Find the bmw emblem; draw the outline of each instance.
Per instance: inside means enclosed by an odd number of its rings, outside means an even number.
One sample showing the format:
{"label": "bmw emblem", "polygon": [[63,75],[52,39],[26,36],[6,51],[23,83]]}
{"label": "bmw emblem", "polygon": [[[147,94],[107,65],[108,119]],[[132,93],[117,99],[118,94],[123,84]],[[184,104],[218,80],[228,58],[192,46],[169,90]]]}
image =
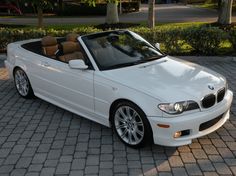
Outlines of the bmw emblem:
{"label": "bmw emblem", "polygon": [[214,86],[212,85],[208,85],[208,87],[210,90],[214,90]]}

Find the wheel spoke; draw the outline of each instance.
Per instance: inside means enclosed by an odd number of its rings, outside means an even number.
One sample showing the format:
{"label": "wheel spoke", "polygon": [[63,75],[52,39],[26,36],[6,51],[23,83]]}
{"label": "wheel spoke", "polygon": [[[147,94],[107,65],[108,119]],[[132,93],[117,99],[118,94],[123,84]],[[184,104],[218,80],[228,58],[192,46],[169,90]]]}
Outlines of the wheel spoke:
{"label": "wheel spoke", "polygon": [[127,106],[125,107],[127,116],[131,121],[132,117],[130,113],[131,109]]}
{"label": "wheel spoke", "polygon": [[23,94],[25,95],[26,94],[26,90],[24,86],[23,85],[22,90]]}
{"label": "wheel spoke", "polygon": [[126,138],[125,137],[128,131],[126,127],[125,129],[122,133],[120,137],[122,138]]}
{"label": "wheel spoke", "polygon": [[118,115],[116,114],[115,118],[121,122],[124,122],[122,123],[126,122],[126,120],[122,118]]}
{"label": "wheel spoke", "polygon": [[135,121],[135,123],[134,121],[135,125],[139,126],[143,126],[143,124],[140,120],[140,122]]}
{"label": "wheel spoke", "polygon": [[127,119],[127,115],[125,114],[122,108],[121,107],[118,111],[118,112],[123,118],[124,119],[126,120]]}
{"label": "wheel spoke", "polygon": [[132,143],[132,132],[130,131],[128,131],[128,140],[131,145]]}
{"label": "wheel spoke", "polygon": [[127,127],[126,124],[118,124],[120,125],[116,125],[117,130],[118,129],[122,128],[126,128]]}
{"label": "wheel spoke", "polygon": [[140,129],[136,129],[135,132],[141,136],[145,135],[144,134],[144,132],[139,130]]}
{"label": "wheel spoke", "polygon": [[136,142],[137,140],[138,142],[139,138],[137,136],[136,132],[134,131],[133,130],[132,134]]}
{"label": "wheel spoke", "polygon": [[138,115],[136,111],[133,111],[132,117],[133,121],[135,121],[135,117]]}

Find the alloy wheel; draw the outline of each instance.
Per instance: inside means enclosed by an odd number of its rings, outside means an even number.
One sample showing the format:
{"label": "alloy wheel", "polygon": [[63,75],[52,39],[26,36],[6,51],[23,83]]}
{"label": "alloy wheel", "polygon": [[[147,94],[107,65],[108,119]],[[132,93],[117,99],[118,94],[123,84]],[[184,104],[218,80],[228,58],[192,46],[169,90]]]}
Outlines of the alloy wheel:
{"label": "alloy wheel", "polygon": [[128,144],[132,145],[136,145],[140,143],[143,140],[144,136],[144,124],[142,120],[142,119],[136,110],[128,106],[121,106],[116,110],[115,115],[114,121],[115,123],[115,128],[118,134],[123,141]]}

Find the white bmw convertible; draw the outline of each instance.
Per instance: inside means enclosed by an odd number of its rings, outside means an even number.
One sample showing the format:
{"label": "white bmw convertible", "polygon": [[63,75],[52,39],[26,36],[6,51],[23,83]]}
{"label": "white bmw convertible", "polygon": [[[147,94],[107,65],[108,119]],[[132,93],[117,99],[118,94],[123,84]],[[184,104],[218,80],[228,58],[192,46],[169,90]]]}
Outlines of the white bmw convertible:
{"label": "white bmw convertible", "polygon": [[10,75],[13,79],[18,93],[26,99],[35,96],[74,113],[112,128],[124,143],[132,147],[140,147],[151,142],[161,145],[170,146],[177,146],[190,144],[193,139],[206,135],[218,129],[229,119],[233,93],[228,88],[226,79],[221,75],[213,71],[195,64],[165,55],[159,50],[158,45],[153,46],[136,33],[126,30],[118,30],[79,36],[75,34],[70,34],[63,38],[56,38],[48,36],[41,39],[22,41],[9,44],[7,50],[7,59],[5,63]]}

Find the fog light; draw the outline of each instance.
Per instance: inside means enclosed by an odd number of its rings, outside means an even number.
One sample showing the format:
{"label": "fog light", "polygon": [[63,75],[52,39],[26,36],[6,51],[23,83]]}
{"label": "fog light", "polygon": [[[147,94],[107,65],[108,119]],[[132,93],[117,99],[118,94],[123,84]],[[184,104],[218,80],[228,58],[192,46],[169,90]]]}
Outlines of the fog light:
{"label": "fog light", "polygon": [[182,134],[182,132],[181,131],[177,131],[176,133],[175,131],[174,138],[179,138]]}

